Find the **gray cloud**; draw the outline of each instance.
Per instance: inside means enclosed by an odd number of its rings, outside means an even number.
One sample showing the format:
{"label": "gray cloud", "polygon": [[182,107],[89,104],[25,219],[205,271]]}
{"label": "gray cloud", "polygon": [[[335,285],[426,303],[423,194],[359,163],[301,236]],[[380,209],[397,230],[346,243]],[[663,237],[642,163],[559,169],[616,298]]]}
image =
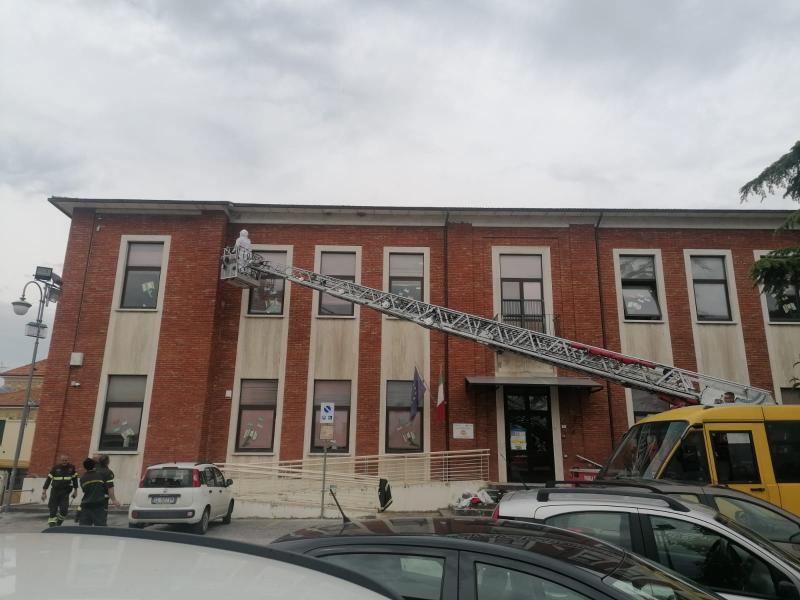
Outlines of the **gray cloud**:
{"label": "gray cloud", "polygon": [[[445,2],[344,1],[144,0],[120,2],[8,0],[0,6],[0,248],[13,259],[0,266],[0,359],[9,365],[26,362],[28,351],[1,306],[16,296],[35,264],[62,262],[69,221],[44,202],[49,195],[214,199],[244,202],[493,206],[544,206],[739,207],[737,188],[791,146],[800,132],[800,79],[791,76],[800,62],[800,5],[791,0],[761,4],[743,0],[669,2],[554,0],[533,3],[516,0]],[[793,207],[788,201],[773,197],[764,207]]]}

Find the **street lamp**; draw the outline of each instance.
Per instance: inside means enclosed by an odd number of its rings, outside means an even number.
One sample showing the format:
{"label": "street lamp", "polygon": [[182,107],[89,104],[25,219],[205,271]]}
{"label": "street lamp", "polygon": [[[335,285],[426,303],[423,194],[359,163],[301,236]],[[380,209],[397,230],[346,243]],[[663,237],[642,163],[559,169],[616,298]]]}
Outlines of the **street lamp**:
{"label": "street lamp", "polygon": [[5,492],[6,494],[3,506],[3,511],[7,511],[10,506],[12,496],[16,481],[19,462],[25,430],[30,410],[30,400],[34,370],[38,349],[39,340],[46,338],[47,325],[42,322],[45,307],[51,302],[56,303],[60,296],[62,282],[61,277],[56,274],[48,267],[37,267],[33,280],[26,283],[23,289],[20,299],[11,303],[15,314],[23,317],[33,305],[25,300],[25,296],[28,286],[32,285],[38,289],[40,295],[36,321],[29,322],[26,326],[26,335],[35,339],[32,359],[29,370],[25,401],[21,418],[20,427],[11,472]]}

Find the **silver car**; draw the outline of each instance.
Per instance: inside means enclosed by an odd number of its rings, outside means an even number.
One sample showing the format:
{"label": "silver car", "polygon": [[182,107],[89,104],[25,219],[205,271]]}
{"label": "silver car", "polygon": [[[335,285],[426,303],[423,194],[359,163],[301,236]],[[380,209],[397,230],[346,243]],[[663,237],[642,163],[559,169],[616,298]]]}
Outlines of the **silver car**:
{"label": "silver car", "polygon": [[315,600],[377,600],[383,598],[400,600],[399,596],[373,580],[352,571],[311,558],[260,546],[159,531],[145,531],[99,527],[95,528],[65,527],[50,529],[44,534],[16,534],[0,535],[0,597],[23,600],[54,599],[78,599],[129,600],[135,598],[153,600],[219,600],[229,598]]}
{"label": "silver car", "polygon": [[800,560],[759,535],[707,507],[670,496],[638,491],[554,487],[508,493],[502,500],[494,513],[497,518],[538,522],[571,530],[602,539],[646,557],[730,599],[773,598],[800,599]]}

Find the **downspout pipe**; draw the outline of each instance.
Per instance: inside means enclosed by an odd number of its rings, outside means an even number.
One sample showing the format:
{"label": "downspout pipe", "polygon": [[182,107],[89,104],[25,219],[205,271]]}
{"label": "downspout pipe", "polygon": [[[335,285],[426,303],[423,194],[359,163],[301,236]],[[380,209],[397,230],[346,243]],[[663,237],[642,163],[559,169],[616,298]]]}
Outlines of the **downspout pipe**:
{"label": "downspout pipe", "polygon": [[[449,401],[449,350],[450,336],[444,333],[444,391],[445,413],[445,450],[450,451],[450,428]],[[449,296],[449,248],[448,241],[449,219],[449,210],[445,214],[443,241],[444,262],[443,266],[444,280],[444,306],[450,307]]]}
{"label": "downspout pipe", "polygon": [[[599,239],[599,229],[605,213],[601,211],[594,226],[594,236],[597,274],[598,278],[599,299],[600,305],[600,319],[602,342],[602,348],[608,348],[608,343],[605,320],[605,313],[604,292],[601,265]],[[606,391],[609,422],[610,442],[613,450],[615,438],[615,432],[613,418],[613,405],[611,393],[610,383],[606,382]]]}

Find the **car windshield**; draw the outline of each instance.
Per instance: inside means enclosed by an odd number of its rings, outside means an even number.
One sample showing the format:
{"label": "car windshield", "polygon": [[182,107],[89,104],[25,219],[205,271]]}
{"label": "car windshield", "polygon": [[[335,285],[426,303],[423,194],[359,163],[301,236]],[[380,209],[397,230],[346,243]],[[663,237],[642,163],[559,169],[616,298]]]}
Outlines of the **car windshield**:
{"label": "car windshield", "polygon": [[192,487],[192,469],[172,467],[149,468],[141,486],[146,488],[161,487],[171,487],[175,488],[184,487]]}
{"label": "car windshield", "polygon": [[716,514],[715,520],[736,532],[750,541],[759,546],[764,550],[769,553],[776,556],[796,569],[800,570],[800,558],[785,550],[760,534],[721,514]]}
{"label": "car windshield", "polygon": [[600,477],[608,479],[619,478],[642,478],[655,479],[674,446],[681,438],[689,426],[687,421],[660,421],[651,423],[641,423],[632,427],[624,437],[621,443],[601,472]]}
{"label": "car windshield", "polygon": [[627,594],[630,598],[640,600],[713,600],[718,597],[699,588],[675,574],[654,567],[639,558],[627,554],[614,572],[603,579],[604,583]]}

